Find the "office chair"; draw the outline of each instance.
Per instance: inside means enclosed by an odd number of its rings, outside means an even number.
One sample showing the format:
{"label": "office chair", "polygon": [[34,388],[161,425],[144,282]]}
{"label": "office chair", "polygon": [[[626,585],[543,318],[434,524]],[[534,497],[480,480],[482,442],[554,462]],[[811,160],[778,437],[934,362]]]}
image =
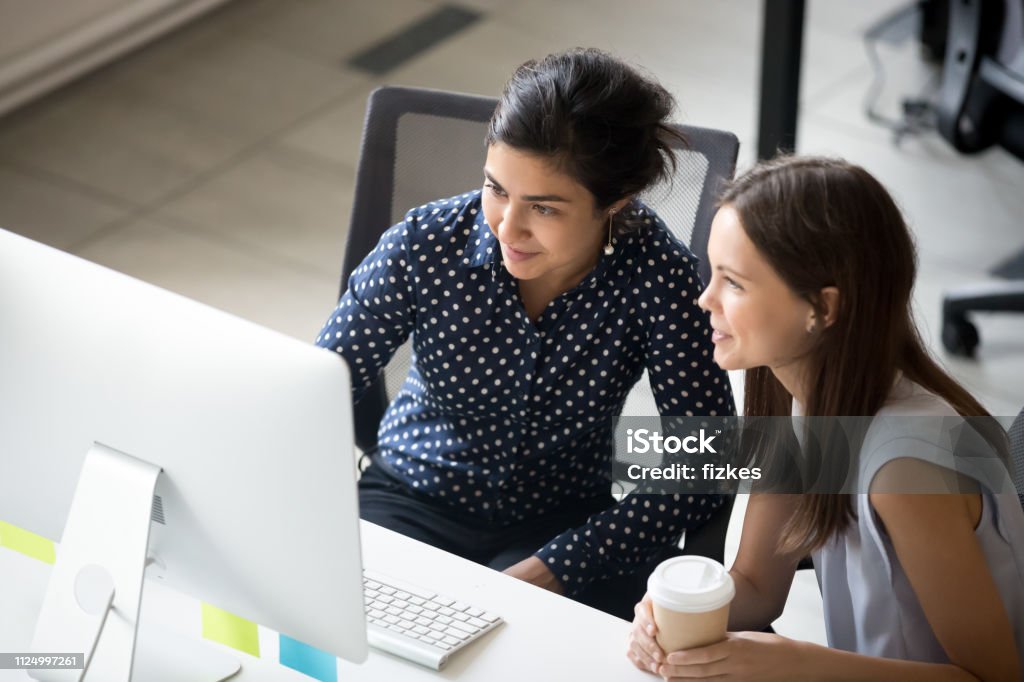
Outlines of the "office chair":
{"label": "office chair", "polygon": [[[349,276],[376,244],[382,232],[402,219],[407,209],[481,186],[487,125],[497,103],[494,98],[425,89],[385,86],[370,94],[366,116],[349,231],[344,255],[340,290],[344,293]],[[677,169],[670,186],[659,186],[643,197],[681,241],[688,244],[700,261],[700,276],[707,282],[710,272],[705,254],[719,186],[734,174],[739,142],[735,135],[727,132],[688,126],[675,126],[688,139],[689,147],[679,151]],[[409,369],[411,344],[401,347],[381,375],[355,407],[356,443],[365,454],[377,449],[377,428],[391,398],[399,390]],[[732,506],[731,497],[713,519],[686,539],[686,553],[699,553],[723,561],[725,535]],[[659,414],[645,373],[626,401],[631,410],[623,414],[650,415]]]}
{"label": "office chair", "polygon": [[[971,154],[998,143],[1024,161],[1024,0],[960,0],[951,3],[942,83],[936,108],[939,133],[959,151]],[[980,340],[977,329],[966,317],[969,311],[1024,312],[1024,252],[1020,252],[992,274],[1011,277],[1011,281],[964,288],[944,295],[942,314],[942,343],[950,354],[972,357]]]}
{"label": "office chair", "polygon": [[1013,479],[1022,507],[1024,507],[1024,409],[1022,409],[1011,426],[1008,432],[1011,460],[1013,467]]}

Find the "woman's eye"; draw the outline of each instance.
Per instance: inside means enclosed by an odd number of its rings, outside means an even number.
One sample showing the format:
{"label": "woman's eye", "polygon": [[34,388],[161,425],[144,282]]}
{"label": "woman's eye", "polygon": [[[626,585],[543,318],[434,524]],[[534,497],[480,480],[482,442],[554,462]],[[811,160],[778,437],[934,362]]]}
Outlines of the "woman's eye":
{"label": "woman's eye", "polygon": [[728,277],[724,277],[729,287],[736,290],[742,290],[742,288],[736,281]]}
{"label": "woman's eye", "polygon": [[553,215],[557,213],[556,209],[548,206],[538,204],[534,204],[532,208],[540,214],[540,215],[547,216]]}
{"label": "woman's eye", "polygon": [[486,188],[494,195],[500,197],[506,196],[504,190],[495,185],[491,183],[485,183],[484,186]]}

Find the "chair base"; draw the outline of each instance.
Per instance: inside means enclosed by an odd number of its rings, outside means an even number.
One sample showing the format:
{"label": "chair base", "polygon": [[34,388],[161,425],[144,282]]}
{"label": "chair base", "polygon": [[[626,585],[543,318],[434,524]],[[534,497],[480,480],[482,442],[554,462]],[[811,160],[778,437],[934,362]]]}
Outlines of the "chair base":
{"label": "chair base", "polygon": [[971,286],[956,290],[945,295],[943,301],[942,326],[942,344],[951,355],[973,358],[980,339],[977,328],[967,317],[967,313],[976,311],[993,312],[1024,312],[1024,281],[1014,281]]}

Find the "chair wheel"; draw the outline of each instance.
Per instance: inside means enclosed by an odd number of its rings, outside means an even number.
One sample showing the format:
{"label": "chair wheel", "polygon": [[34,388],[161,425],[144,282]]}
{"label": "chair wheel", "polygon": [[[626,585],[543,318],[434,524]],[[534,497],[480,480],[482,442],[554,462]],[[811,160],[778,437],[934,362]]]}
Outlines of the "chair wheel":
{"label": "chair wheel", "polygon": [[958,319],[948,320],[943,323],[942,334],[942,344],[950,354],[973,359],[975,350],[979,342],[979,334],[975,325],[962,317]]}

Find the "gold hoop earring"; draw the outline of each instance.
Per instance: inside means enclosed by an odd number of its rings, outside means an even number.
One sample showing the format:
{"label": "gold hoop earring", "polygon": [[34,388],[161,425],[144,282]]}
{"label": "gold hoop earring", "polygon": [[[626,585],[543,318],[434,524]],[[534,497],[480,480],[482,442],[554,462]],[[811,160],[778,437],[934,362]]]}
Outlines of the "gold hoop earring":
{"label": "gold hoop earring", "polygon": [[603,250],[605,255],[612,255],[614,252],[613,238],[612,234],[613,226],[613,218],[616,212],[615,210],[609,211],[608,230],[608,241]]}

